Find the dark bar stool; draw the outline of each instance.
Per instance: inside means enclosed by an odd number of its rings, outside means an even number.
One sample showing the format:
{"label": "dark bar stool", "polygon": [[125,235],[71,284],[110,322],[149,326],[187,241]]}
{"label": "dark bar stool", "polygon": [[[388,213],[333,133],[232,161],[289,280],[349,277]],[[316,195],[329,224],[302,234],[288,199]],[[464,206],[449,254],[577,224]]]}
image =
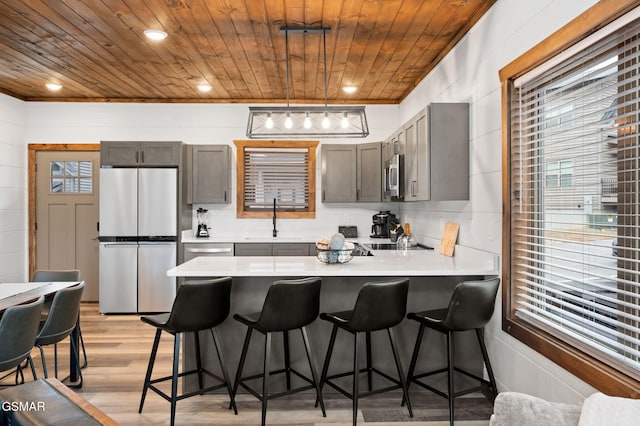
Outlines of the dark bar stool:
{"label": "dark bar stool", "polygon": [[[232,281],[230,277],[188,281],[179,287],[170,313],[141,317],[142,321],[157,328],[147,370],[139,410],[141,414],[148,388],[152,390],[171,403],[171,426],[175,423],[176,402],[185,398],[226,387],[231,401],[231,407],[237,412],[227,368],[224,360],[219,336],[215,327],[221,324],[228,316],[230,308],[230,294]],[[151,380],[151,377],[162,330],[174,335],[173,375]],[[221,367],[223,378],[203,368],[201,362],[199,330],[210,330]],[[193,332],[195,341],[196,369],[179,373],[180,345],[180,335],[185,332]],[[178,378],[197,373],[199,389],[194,391],[177,395]],[[171,379],[172,384],[170,396],[158,389],[154,384]],[[203,373],[223,383],[205,388],[203,386]]]}
{"label": "dark bar stool", "polygon": [[[234,385],[233,393],[234,397],[240,385],[262,402],[262,416],[261,423],[265,426],[267,405],[268,400],[298,392],[315,388],[323,416],[326,416],[315,365],[305,327],[314,321],[318,317],[321,282],[320,278],[305,278],[294,280],[284,280],[276,281],[270,286],[261,312],[248,315],[234,314],[235,319],[248,326]],[[263,373],[246,377],[241,377],[253,329],[265,335],[264,366]],[[288,331],[300,329],[312,376],[311,380],[292,368],[290,364]],[[271,346],[272,332],[283,332],[284,348],[284,369],[270,372]],[[285,373],[287,390],[279,393],[269,394],[268,378],[271,375]],[[261,377],[263,380],[262,395],[255,391],[243,382]],[[291,372],[310,384],[291,390]]]}
{"label": "dark bar stool", "polygon": [[[319,318],[332,322],[333,326],[329,344],[321,376],[321,387],[326,383],[353,401],[353,425],[356,425],[357,419],[358,398],[372,395],[396,389],[401,388],[411,417],[413,416],[403,372],[392,328],[402,321],[406,312],[409,279],[403,279],[385,282],[367,283],[363,286],[359,293],[353,310],[333,313],[322,313]],[[398,380],[372,367],[371,356],[371,332],[387,329],[398,375]],[[342,329],[354,335],[354,347],[353,372],[349,372],[327,376],[338,328]],[[395,385],[375,390],[372,389],[372,375],[373,371],[390,381]],[[353,391],[349,393],[330,380],[343,377],[353,375]],[[362,334],[366,336],[366,369],[360,369],[358,353]],[[359,392],[359,373],[367,372],[368,386],[368,392],[363,393]]]}
{"label": "dark bar stool", "polygon": [[[488,322],[493,314],[496,296],[499,285],[499,278],[485,280],[460,282],[455,288],[447,308],[431,310],[408,314],[406,318],[420,322],[420,326],[411,361],[408,373],[407,387],[413,382],[449,400],[449,408],[450,424],[454,425],[454,399],[459,396],[482,389],[483,385],[491,386],[491,402],[497,395],[497,387],[484,341],[484,327]],[[454,363],[453,333],[458,331],[475,330],[489,378],[489,381],[456,367]],[[416,364],[424,332],[425,326],[447,335],[447,367],[421,374],[414,374]],[[454,370],[480,381],[480,386],[458,392],[454,392]],[[426,384],[418,379],[447,371],[448,377],[448,389],[446,393]]]}

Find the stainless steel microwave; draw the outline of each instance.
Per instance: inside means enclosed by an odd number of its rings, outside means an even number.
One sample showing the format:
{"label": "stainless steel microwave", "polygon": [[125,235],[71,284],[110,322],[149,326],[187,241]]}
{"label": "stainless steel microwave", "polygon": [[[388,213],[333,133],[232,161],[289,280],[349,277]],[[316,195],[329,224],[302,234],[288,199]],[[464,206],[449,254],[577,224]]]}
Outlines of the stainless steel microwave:
{"label": "stainless steel microwave", "polygon": [[402,201],[404,196],[404,155],[396,153],[391,156],[391,158],[385,161],[383,173],[383,201]]}

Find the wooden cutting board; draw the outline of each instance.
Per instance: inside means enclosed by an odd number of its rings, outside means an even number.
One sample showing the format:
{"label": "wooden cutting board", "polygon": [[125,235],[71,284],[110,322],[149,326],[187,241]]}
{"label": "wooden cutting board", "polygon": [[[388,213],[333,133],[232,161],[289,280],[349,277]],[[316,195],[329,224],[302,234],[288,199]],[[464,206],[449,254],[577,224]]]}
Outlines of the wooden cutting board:
{"label": "wooden cutting board", "polygon": [[439,250],[439,253],[448,256],[453,256],[455,246],[459,230],[459,224],[456,223],[446,222]]}

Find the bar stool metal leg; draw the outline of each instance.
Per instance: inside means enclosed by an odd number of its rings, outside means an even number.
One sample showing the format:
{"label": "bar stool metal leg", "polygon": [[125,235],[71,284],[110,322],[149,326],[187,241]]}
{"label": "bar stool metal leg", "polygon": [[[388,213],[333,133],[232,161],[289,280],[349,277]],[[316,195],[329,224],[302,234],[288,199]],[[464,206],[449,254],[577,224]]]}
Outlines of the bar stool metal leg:
{"label": "bar stool metal leg", "polygon": [[[251,334],[253,329],[250,326],[247,330],[239,363],[236,373],[233,389],[233,397],[236,398],[238,388],[241,382],[242,372],[246,358],[248,348],[250,341]],[[229,408],[232,408],[231,402]]]}
{"label": "bar stool metal leg", "polygon": [[266,419],[268,396],[268,380],[270,373],[271,346],[272,332],[267,332],[265,335],[265,345],[263,377],[262,402],[262,426],[266,425]]}
{"label": "bar stool metal leg", "polygon": [[476,330],[477,338],[480,346],[483,358],[489,379],[493,398],[497,397],[497,385],[488,355],[484,340],[484,328],[480,328]]}
{"label": "bar stool metal leg", "polygon": [[366,331],[366,362],[368,389],[368,391],[372,391],[372,373],[371,350],[371,333]]}
{"label": "bar stool metal leg", "polygon": [[175,333],[174,338],[173,368],[172,380],[171,399],[171,420],[170,422],[171,426],[175,425],[175,417],[177,398],[178,372],[179,365],[180,341],[180,333]]}
{"label": "bar stool metal leg", "polygon": [[[196,359],[196,365],[198,380],[199,389],[203,389],[203,383],[202,368],[201,355],[200,346],[199,331],[194,331],[194,339]],[[202,396],[205,393],[201,393]]]}
{"label": "bar stool metal leg", "polygon": [[161,329],[157,329],[153,344],[149,362],[146,374],[142,392],[141,400],[138,412],[141,413],[142,411],[145,399],[149,385],[156,357],[158,346],[160,341],[161,333]]}
{"label": "bar stool metal leg", "polygon": [[455,400],[454,391],[454,369],[455,371],[454,361],[453,332],[449,331],[447,334],[447,340],[448,380],[448,395],[449,409],[450,425],[453,426],[454,424],[454,398]]}
{"label": "bar stool metal leg", "polygon": [[220,342],[220,338],[216,328],[210,329],[212,337],[218,358],[220,363],[223,376],[230,399],[230,404],[234,411],[234,415],[238,413],[234,395],[232,387],[231,382],[224,358]]}
{"label": "bar stool metal leg", "polygon": [[407,400],[406,401],[408,410],[410,417],[413,417],[413,414],[409,396],[407,384],[404,379],[404,376],[400,358],[398,352],[393,332],[391,328],[387,329],[392,350],[397,371],[398,375],[399,381],[401,385],[403,393],[403,401]]}
{"label": "bar stool metal leg", "polygon": [[317,396],[316,397],[316,406],[319,401],[323,417],[326,417],[326,413],[323,399],[320,386],[321,382],[318,378],[315,363],[313,359],[312,353],[309,340],[306,332],[306,328],[302,326],[301,331],[307,357],[309,363],[313,381],[315,386]]}
{"label": "bar stool metal leg", "polygon": [[358,398],[359,392],[359,360],[358,353],[360,336],[361,332],[354,332],[354,345],[353,372],[354,370],[353,379],[352,401],[353,411],[353,425],[356,425],[357,421]]}
{"label": "bar stool metal leg", "polygon": [[285,372],[286,382],[286,389],[289,390],[291,389],[291,372],[290,361],[289,340],[289,336],[288,331],[284,330],[283,333],[284,355]]}
{"label": "bar stool metal leg", "polygon": [[[417,361],[424,333],[425,327],[423,324],[420,324],[418,333],[412,356],[407,376],[406,382],[407,392],[412,382],[412,378],[414,374]],[[405,402],[404,396],[401,405],[404,406]]]}

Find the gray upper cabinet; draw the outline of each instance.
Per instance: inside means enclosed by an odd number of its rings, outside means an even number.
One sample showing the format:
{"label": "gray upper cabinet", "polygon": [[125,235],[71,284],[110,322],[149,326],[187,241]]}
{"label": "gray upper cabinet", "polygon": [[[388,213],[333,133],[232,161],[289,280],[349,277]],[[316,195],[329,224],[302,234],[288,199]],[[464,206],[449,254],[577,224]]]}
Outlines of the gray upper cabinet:
{"label": "gray upper cabinet", "polygon": [[366,144],[360,144],[356,145],[357,153],[357,162],[356,166],[357,172],[357,202],[380,202],[382,193],[381,188],[382,181],[381,152],[381,143],[368,143]]}
{"label": "gray upper cabinet", "polygon": [[469,200],[469,105],[465,103],[433,103],[410,120],[404,125],[405,141],[404,161],[405,169],[405,201],[442,200]]}
{"label": "gray upper cabinet", "polygon": [[429,141],[426,136],[427,128],[426,110],[423,110],[406,123],[404,127],[405,141],[404,161],[405,171],[405,192],[404,200],[409,201],[430,200],[430,175],[429,170],[431,163],[430,156]]}
{"label": "gray upper cabinet", "polygon": [[346,203],[359,201],[364,202],[381,202],[381,176],[382,172],[381,163],[381,142],[363,144],[322,144],[321,149],[322,193],[322,203]]}
{"label": "gray upper cabinet", "polygon": [[101,155],[101,166],[130,167],[178,167],[180,160],[180,150],[181,142],[132,142],[110,141],[103,141],[100,143]]}
{"label": "gray upper cabinet", "polygon": [[230,154],[230,147],[227,145],[189,145],[185,147],[187,159],[187,204],[202,203],[230,203],[230,192],[231,170],[230,163],[231,159]]}
{"label": "gray upper cabinet", "polygon": [[329,203],[352,202],[356,201],[356,163],[357,154],[355,145],[348,145],[334,144],[328,145],[322,144],[321,149],[322,194],[322,202]]}

